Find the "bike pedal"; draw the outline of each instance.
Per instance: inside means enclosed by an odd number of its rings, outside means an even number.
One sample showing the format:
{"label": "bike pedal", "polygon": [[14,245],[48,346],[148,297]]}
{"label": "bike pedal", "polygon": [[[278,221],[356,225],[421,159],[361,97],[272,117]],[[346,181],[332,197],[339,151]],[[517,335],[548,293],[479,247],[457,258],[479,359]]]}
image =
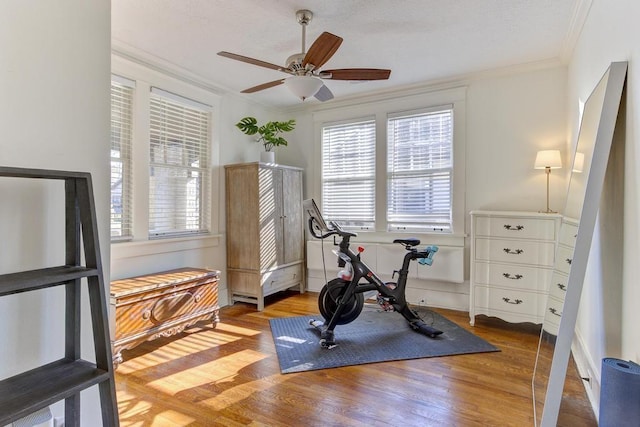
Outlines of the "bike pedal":
{"label": "bike pedal", "polygon": [[330,350],[336,347],[337,347],[337,345],[334,341],[333,343],[328,343],[326,340],[322,339],[321,338],[320,343],[321,347],[325,349],[329,349]]}

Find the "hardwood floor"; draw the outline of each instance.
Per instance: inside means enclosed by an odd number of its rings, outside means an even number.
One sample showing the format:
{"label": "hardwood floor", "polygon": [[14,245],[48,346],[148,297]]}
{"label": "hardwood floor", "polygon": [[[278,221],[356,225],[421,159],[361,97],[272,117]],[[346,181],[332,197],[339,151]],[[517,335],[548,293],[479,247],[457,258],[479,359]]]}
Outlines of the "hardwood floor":
{"label": "hardwood floor", "polygon": [[[221,310],[221,322],[216,329],[204,324],[182,334],[145,343],[122,354],[125,360],[116,372],[118,406],[121,426],[500,426],[533,426],[531,380],[540,329],[532,325],[515,325],[479,315],[475,327],[469,326],[468,313],[448,310],[436,310],[441,314],[500,348],[500,352],[388,362],[281,375],[268,321],[272,318],[318,313],[315,293],[298,294],[290,292],[269,298],[264,312],[257,312],[254,306],[239,303]],[[597,426],[577,372],[570,369],[571,406],[562,410],[559,426]],[[335,331],[339,340],[339,325]]]}

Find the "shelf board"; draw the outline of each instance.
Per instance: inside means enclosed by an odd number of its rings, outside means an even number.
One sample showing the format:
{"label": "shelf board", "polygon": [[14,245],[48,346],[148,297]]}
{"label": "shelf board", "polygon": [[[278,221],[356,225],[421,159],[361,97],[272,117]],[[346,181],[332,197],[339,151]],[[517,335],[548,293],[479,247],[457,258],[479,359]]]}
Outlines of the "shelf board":
{"label": "shelf board", "polygon": [[0,426],[4,426],[52,404],[80,392],[85,389],[110,379],[110,375],[108,371],[97,369],[95,364],[82,360],[75,360],[62,359],[0,381]]}
{"label": "shelf board", "polygon": [[98,275],[98,269],[77,266],[61,266],[1,275],[0,276],[0,296],[8,295],[20,292],[30,291],[63,284],[72,280]]}

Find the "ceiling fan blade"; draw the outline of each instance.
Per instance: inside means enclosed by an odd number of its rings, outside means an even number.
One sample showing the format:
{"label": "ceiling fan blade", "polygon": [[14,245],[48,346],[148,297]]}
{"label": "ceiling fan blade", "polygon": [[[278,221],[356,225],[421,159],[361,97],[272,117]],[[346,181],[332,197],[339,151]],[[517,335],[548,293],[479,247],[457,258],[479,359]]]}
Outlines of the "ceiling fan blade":
{"label": "ceiling fan blade", "polygon": [[241,93],[252,93],[266,89],[279,85],[283,83],[285,79],[280,79],[278,80],[277,80],[266,83],[261,84],[241,91]]}
{"label": "ceiling fan blade", "polygon": [[[383,69],[361,68],[355,68],[351,69],[344,69],[324,70],[320,73],[320,77],[327,78],[334,80],[385,80],[389,78],[391,70]],[[324,74],[328,74],[330,73],[332,77],[323,77]]]}
{"label": "ceiling fan blade", "polygon": [[333,94],[326,85],[323,85],[314,96],[317,99],[322,102],[327,101],[334,98]]}
{"label": "ceiling fan blade", "polygon": [[288,70],[281,66],[252,58],[232,53],[224,51],[218,52],[218,54],[220,56],[221,56],[236,60],[254,65],[279,71],[287,72]]}
{"label": "ceiling fan blade", "polygon": [[309,49],[304,58],[302,64],[304,66],[311,63],[317,69],[323,65],[330,59],[340,46],[343,40],[342,38],[333,34],[324,31],[314,42]]}

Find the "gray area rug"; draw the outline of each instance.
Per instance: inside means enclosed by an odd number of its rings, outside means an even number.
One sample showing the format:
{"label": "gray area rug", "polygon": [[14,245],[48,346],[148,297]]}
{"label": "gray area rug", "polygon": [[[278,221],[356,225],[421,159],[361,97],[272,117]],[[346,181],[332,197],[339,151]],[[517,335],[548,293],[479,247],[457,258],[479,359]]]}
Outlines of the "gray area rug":
{"label": "gray area rug", "polygon": [[270,324],[282,374],[386,361],[500,351],[497,347],[478,337],[438,314],[422,307],[418,312],[425,322],[443,331],[443,334],[435,338],[430,338],[412,330],[405,319],[398,312],[382,312],[378,306],[367,304],[358,318],[350,324],[337,326],[334,331],[337,347],[330,349],[322,349],[319,344],[320,332],[308,323],[310,319],[323,320],[322,315],[270,319]]}

